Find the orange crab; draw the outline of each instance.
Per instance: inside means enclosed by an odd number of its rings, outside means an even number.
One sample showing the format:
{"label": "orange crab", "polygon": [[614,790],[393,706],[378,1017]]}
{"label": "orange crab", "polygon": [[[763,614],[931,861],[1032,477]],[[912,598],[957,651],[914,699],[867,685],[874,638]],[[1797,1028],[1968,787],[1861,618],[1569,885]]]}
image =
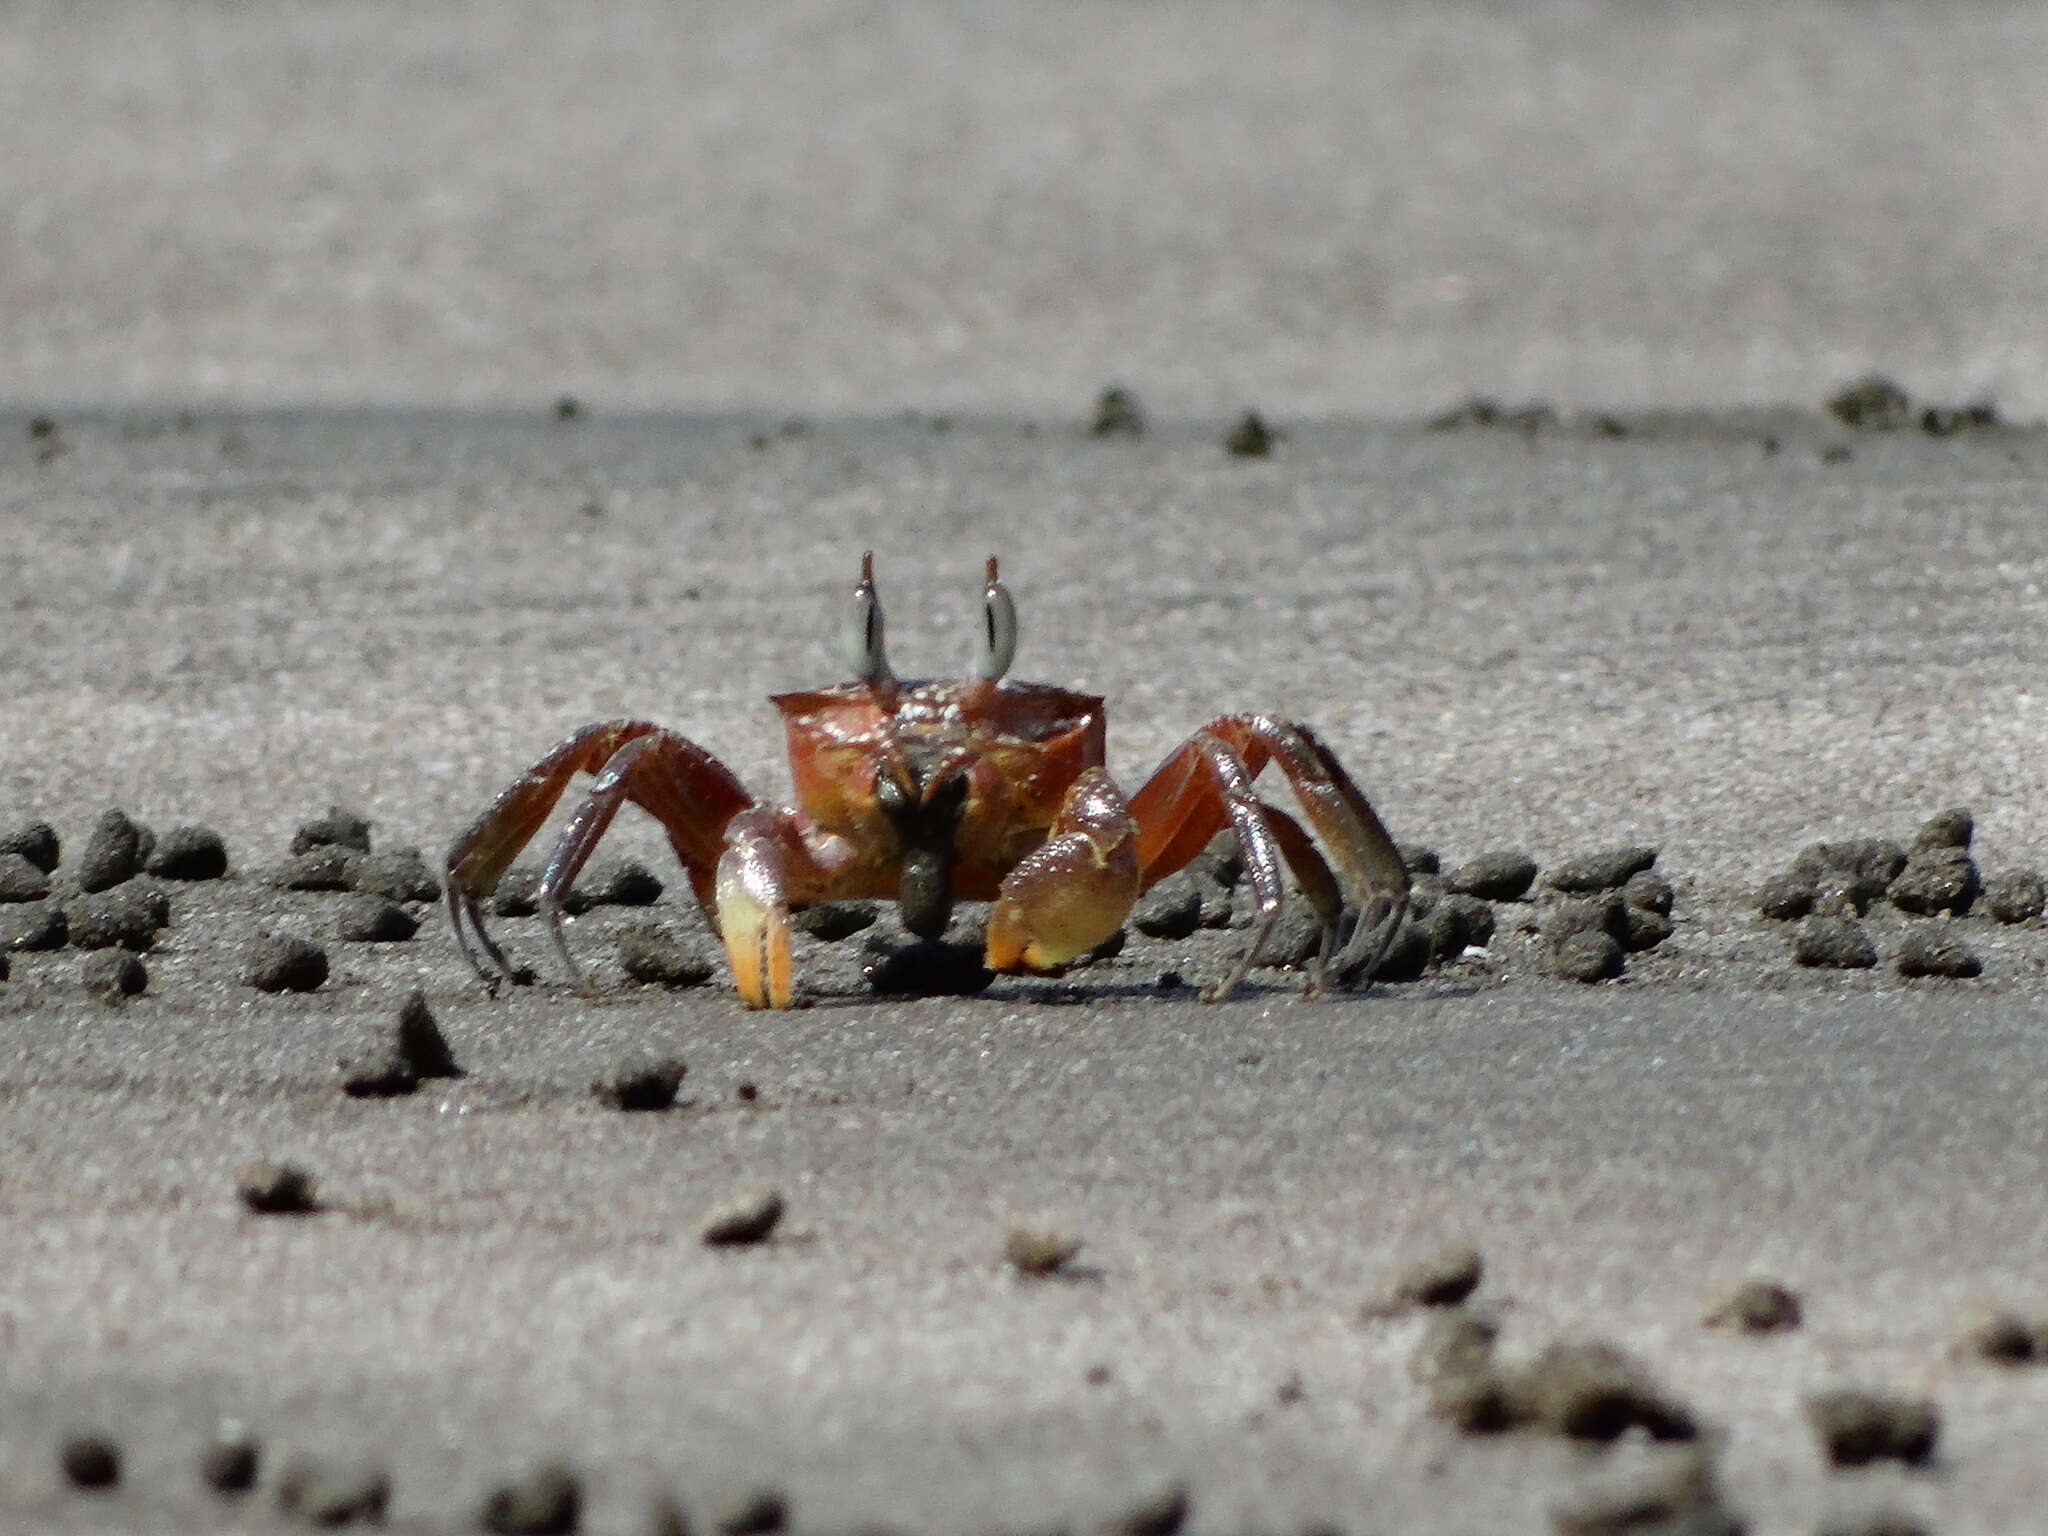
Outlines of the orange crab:
{"label": "orange crab", "polygon": [[[1333,755],[1306,726],[1268,715],[1222,715],[1191,735],[1127,802],[1106,770],[1104,700],[1052,685],[1004,681],[1017,645],[1016,608],[988,558],[976,666],[968,679],[898,680],[889,667],[871,554],[864,555],[846,635],[854,681],[773,697],[785,726],[796,806],[761,801],[709,752],[679,734],[643,720],[608,721],[579,728],[512,783],[447,851],[443,886],[458,945],[487,988],[520,974],[484,927],[481,905],[581,771],[596,779],[560,834],[540,881],[538,903],[567,971],[583,985],[563,932],[563,899],[620,807],[630,800],[658,819],[729,959],[736,989],[748,1006],[786,1008],[794,1001],[789,934],[791,909],[830,899],[894,899],[911,934],[936,938],[959,900],[990,902],[985,959],[996,972],[1054,973],[1115,934],[1142,892],[1189,863],[1226,824],[1234,830],[1261,919],[1250,943],[1205,999],[1222,1000],[1242,981],[1285,906],[1287,871],[1322,920],[1323,939],[1309,985],[1319,991],[1331,967],[1371,975],[1408,908],[1409,876],[1378,816]],[[1279,763],[1300,808],[1299,818],[1257,796],[1252,782],[1269,761]]]}

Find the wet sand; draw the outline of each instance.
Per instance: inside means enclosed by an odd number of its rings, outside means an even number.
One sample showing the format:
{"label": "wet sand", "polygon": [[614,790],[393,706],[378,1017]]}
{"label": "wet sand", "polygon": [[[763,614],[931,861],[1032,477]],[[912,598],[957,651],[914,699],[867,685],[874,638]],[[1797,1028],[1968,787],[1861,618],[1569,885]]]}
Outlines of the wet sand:
{"label": "wet sand", "polygon": [[[0,21],[1,169],[0,832],[45,817],[74,861],[103,810],[222,834],[232,876],[174,888],[144,995],[114,1006],[87,995],[79,949],[14,954],[0,993],[0,1516],[23,1530],[262,1528],[293,1453],[384,1468],[394,1526],[468,1529],[497,1481],[550,1457],[584,1474],[588,1530],[644,1531],[651,1489],[673,1490],[701,1531],[748,1489],[783,1490],[798,1531],[1093,1530],[1179,1485],[1200,1533],[1542,1530],[1556,1501],[1646,1452],[1455,1432],[1410,1371],[1422,1321],[1371,1310],[1398,1266],[1454,1240],[1478,1244],[1511,1359],[1561,1338],[1617,1341],[1705,1424],[1728,1506],[1765,1534],[1888,1503],[1950,1535],[2033,1529],[2047,1376],[1952,1355],[1968,1302],[2040,1305],[2048,929],[1873,912],[1870,971],[1802,970],[1753,893],[1813,839],[1888,836],[1968,805],[1984,873],[2048,867],[2039,648],[2048,458],[2039,251],[2048,245],[2039,11],[1793,6],[1055,6],[1004,16],[941,3],[664,7],[32,5]],[[669,992],[624,981],[613,943],[647,921],[711,953],[650,825],[624,817],[608,844],[671,881],[651,909],[595,909],[573,931],[600,995],[572,994],[531,918],[501,924],[540,984],[486,999],[434,915],[404,944],[340,943],[336,896],[272,886],[298,825],[338,803],[370,817],[378,847],[438,850],[510,776],[582,721],[645,714],[687,731],[769,794],[787,786],[766,694],[825,681],[861,549],[874,548],[899,666],[946,673],[965,662],[982,558],[997,552],[1023,613],[1019,672],[1108,697],[1112,767],[1128,787],[1216,712],[1264,708],[1318,726],[1406,842],[1538,859],[1648,844],[1675,888],[1674,936],[1598,987],[1549,975],[1542,903],[1500,904],[1494,941],[1410,983],[1314,1002],[1281,970],[1216,1008],[1194,1000],[1245,931],[1146,941],[1059,981],[1001,982],[972,998],[865,996],[858,938],[803,951],[798,1012],[749,1014],[721,984]],[[1800,1404],[1838,1384],[1931,1396],[1943,1418],[1933,1466],[1829,1472]],[[338,1061],[372,1052],[408,991],[423,988],[468,1075],[389,1100],[350,1099]],[[1754,1270],[1798,1288],[1805,1325],[1766,1339],[1701,1327],[1708,1296]],[[310,996],[264,996],[239,980],[246,944],[273,929],[326,944],[333,974]],[[681,1105],[627,1116],[591,1097],[592,1080],[649,1053],[688,1061]],[[194,1458],[224,1415],[263,1436],[258,1492],[231,1506],[200,1484]],[[1833,387],[1876,368],[1917,397],[1905,431],[1853,431],[1820,410]],[[236,1202],[235,1171],[256,1156],[303,1162],[324,1210],[258,1218]],[[1023,1215],[1085,1241],[1074,1275],[1031,1282],[1003,1263],[1005,1224]],[[704,1247],[705,1209],[765,1181],[788,1205],[765,1245]],[[121,1441],[124,1486],[93,1496],[59,1486],[59,1440],[91,1427]],[[1938,928],[1978,951],[1978,980],[1902,980],[1900,946]],[[1098,388],[1135,387],[1153,423],[1136,441],[1082,432]],[[1928,436],[1916,411],[1988,397],[2013,427]],[[1427,418],[1475,391],[1537,412],[1435,432]],[[1264,461],[1219,446],[1247,405],[1285,434]]]}
{"label": "wet sand", "polygon": [[[145,996],[111,1007],[85,995],[77,950],[17,955],[0,997],[9,1244],[8,1505],[52,1524],[214,1519],[190,1462],[217,1415],[391,1469],[394,1519],[463,1523],[494,1479],[549,1453],[587,1470],[593,1528],[633,1528],[645,1485],[673,1485],[700,1518],[747,1485],[784,1488],[804,1529],[1083,1528],[1179,1478],[1201,1529],[1525,1529],[1588,1468],[1541,1436],[1469,1442],[1433,1418],[1407,1367],[1420,1323],[1362,1317],[1399,1263],[1455,1238],[1481,1245],[1511,1353],[1588,1335],[1622,1342],[1720,1432],[1729,1501],[1764,1529],[1800,1529],[1878,1486],[1956,1530],[2018,1529],[2036,1496],[2036,1376],[1948,1356],[1968,1300],[2037,1300],[2043,943],[2040,926],[1872,915],[1883,966],[1865,973],[1801,971],[1750,893],[1814,837],[1911,832],[1950,803],[1974,807],[1985,871],[2043,864],[2029,652],[2046,439],[2034,432],[1857,434],[1790,414],[1508,430],[1298,421],[1270,461],[1230,459],[1214,422],[1165,423],[1139,442],[1090,440],[1073,421],[772,421],[530,416],[65,417],[49,461],[17,421],[3,463],[25,569],[10,622],[38,662],[10,673],[0,804],[56,824],[74,860],[101,809],[221,832],[231,878],[175,887]],[[668,719],[783,793],[766,692],[824,678],[855,551],[874,543],[900,665],[960,653],[992,537],[1023,612],[1023,674],[1086,684],[1111,698],[1113,768],[1134,784],[1179,736],[1222,708],[1274,707],[1321,726],[1402,837],[1459,857],[1520,846],[1545,863],[1621,842],[1653,845],[1677,892],[1674,937],[1598,988],[1549,977],[1535,903],[1501,904],[1494,943],[1413,983],[1317,1002],[1275,970],[1220,1008],[1193,1000],[1244,931],[1147,941],[1061,981],[1003,982],[972,998],[862,999],[853,940],[805,950],[798,1013],[747,1013],[721,984],[671,993],[625,982],[610,940],[647,920],[712,953],[648,822],[621,822],[614,841],[672,881],[652,909],[597,908],[573,932],[602,996],[570,993],[531,918],[499,925],[542,982],[492,1002],[468,978],[436,914],[405,944],[339,943],[334,894],[274,890],[295,827],[337,803],[369,815],[378,847],[439,847],[502,782],[572,724],[621,713]],[[1946,1415],[1939,1473],[1828,1475],[1799,1413],[1804,1394],[1840,1382],[1932,1393]],[[469,1075],[392,1101],[345,1097],[336,1061],[371,1051],[408,988],[424,988]],[[1701,1328],[1708,1293],[1759,1268],[1805,1295],[1805,1328],[1760,1341]],[[105,1424],[131,1448],[133,1486],[105,1502],[57,1492],[52,1446],[71,1424]],[[334,974],[310,997],[261,996],[238,979],[248,938],[275,929],[326,943]],[[1040,1212],[1086,1240],[1084,1279],[1030,1284],[1000,1260],[1006,1221]],[[695,1237],[708,1206],[759,1181],[786,1193],[787,1225],[761,1250],[708,1250]],[[682,1108],[623,1116],[589,1097],[594,1077],[647,1052],[688,1061]],[[297,1220],[244,1214],[233,1171],[256,1155],[303,1161],[331,1209]],[[1977,981],[1902,981],[1889,964],[1907,932],[1946,923],[1986,960]]]}

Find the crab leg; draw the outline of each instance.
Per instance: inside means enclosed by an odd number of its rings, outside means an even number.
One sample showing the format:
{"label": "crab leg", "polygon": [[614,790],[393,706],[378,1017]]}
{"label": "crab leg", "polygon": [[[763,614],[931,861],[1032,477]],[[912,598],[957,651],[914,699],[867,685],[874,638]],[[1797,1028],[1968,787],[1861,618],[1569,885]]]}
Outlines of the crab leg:
{"label": "crab leg", "polygon": [[[1313,995],[1326,991],[1329,969],[1346,909],[1342,888],[1308,833],[1295,818],[1283,810],[1261,799],[1258,805],[1295,878],[1299,891],[1321,919],[1322,937],[1312,970],[1308,990]],[[1246,968],[1257,963],[1257,950],[1246,951]]]}
{"label": "crab leg", "polygon": [[[1216,823],[1194,846],[1199,850],[1227,821],[1237,836],[1260,916],[1252,939],[1226,976],[1203,994],[1206,1001],[1221,1001],[1235,990],[1263,950],[1284,908],[1286,889],[1281,870],[1285,860],[1324,917],[1323,951],[1333,948],[1332,884],[1328,867],[1297,822],[1260,799],[1251,787],[1255,772],[1230,743],[1207,731],[1197,732],[1183,748],[1178,798],[1190,813],[1207,809]],[[1144,823],[1140,821],[1140,862],[1143,869]]]}
{"label": "crab leg", "polygon": [[[1185,866],[1227,822],[1237,830],[1263,913],[1268,909],[1258,883],[1262,862],[1246,834],[1248,822],[1261,821],[1281,849],[1304,892],[1329,924],[1341,920],[1341,909],[1333,915],[1329,886],[1335,878],[1359,915],[1337,961],[1340,970],[1361,969],[1369,977],[1391,942],[1407,907],[1408,877],[1398,853],[1375,812],[1338,761],[1308,728],[1276,716],[1219,716],[1178,748],[1132,798],[1132,813],[1139,827],[1138,858],[1146,887]],[[1278,760],[1306,821],[1323,846],[1320,856],[1301,824],[1251,795],[1248,784],[1268,762]],[[1259,946],[1256,941],[1239,970],[1220,991],[1239,978]],[[1243,774],[1241,782],[1226,764],[1232,759]],[[1259,810],[1240,809],[1240,794]],[[1326,927],[1326,949],[1334,934]]]}
{"label": "crab leg", "polygon": [[[663,823],[678,858],[697,886],[715,854],[706,835],[705,814],[719,816],[722,808],[689,793],[688,773],[714,761],[685,740],[663,731],[627,741],[607,762],[561,832],[544,867],[536,900],[564,969],[580,992],[591,991],[567,945],[564,905],[576,879],[623,804],[631,798]],[[693,762],[688,754],[696,752],[701,761]]]}
{"label": "crab leg", "polygon": [[596,773],[599,778],[558,839],[543,876],[541,898],[556,944],[567,958],[559,904],[624,800],[636,802],[661,822],[702,903],[708,899],[710,874],[722,849],[726,824],[754,799],[717,759],[684,737],[645,721],[614,721],[584,727],[561,742],[503,792],[447,852],[443,884],[450,918],[462,953],[488,989],[519,973],[485,928],[481,907],[514,859],[547,820],[576,772]]}
{"label": "crab leg", "polygon": [[[1254,718],[1265,729],[1277,729],[1273,748],[1293,792],[1359,898],[1357,919],[1336,962],[1340,970],[1355,969],[1367,979],[1385,956],[1407,912],[1411,880],[1399,852],[1374,809],[1337,758],[1306,725],[1264,717]],[[1304,762],[1296,755],[1305,746],[1310,757]]]}
{"label": "crab leg", "polygon": [[1017,864],[1001,881],[987,926],[986,959],[991,969],[1003,972],[1056,970],[1110,937],[1119,928],[1140,890],[1134,825],[1129,808],[1106,771],[1098,767],[1085,769],[1073,782],[1043,844]]}

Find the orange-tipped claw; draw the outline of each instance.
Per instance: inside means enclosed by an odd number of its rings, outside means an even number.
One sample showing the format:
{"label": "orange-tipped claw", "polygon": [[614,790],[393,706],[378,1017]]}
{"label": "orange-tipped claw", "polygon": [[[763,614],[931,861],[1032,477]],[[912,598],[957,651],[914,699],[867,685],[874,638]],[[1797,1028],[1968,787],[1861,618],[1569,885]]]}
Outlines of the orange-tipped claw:
{"label": "orange-tipped claw", "polygon": [[737,990],[746,1006],[758,1008],[790,1008],[793,996],[788,915],[782,868],[771,844],[762,838],[744,834],[734,839],[720,859],[715,885],[717,918]]}
{"label": "orange-tipped claw", "polygon": [[1139,875],[1134,846],[1134,828],[1124,799],[1103,769],[1085,770],[1072,786],[1044,844],[1018,864],[1002,882],[987,925],[986,962],[996,972],[1055,971],[1106,940],[1121,926],[1139,892]]}

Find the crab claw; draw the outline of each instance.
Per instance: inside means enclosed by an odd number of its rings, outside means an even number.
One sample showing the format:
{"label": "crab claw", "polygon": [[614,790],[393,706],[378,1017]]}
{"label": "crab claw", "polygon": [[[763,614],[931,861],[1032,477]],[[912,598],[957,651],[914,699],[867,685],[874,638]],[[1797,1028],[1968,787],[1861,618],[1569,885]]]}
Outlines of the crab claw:
{"label": "crab claw", "polygon": [[748,1007],[788,1008],[793,1000],[786,873],[774,840],[747,826],[737,826],[718,862],[714,889],[718,927],[726,949],[736,989]]}
{"label": "crab claw", "polygon": [[1135,850],[1135,828],[1126,802],[1104,770],[1091,767],[1074,781],[1044,843],[1002,879],[987,927],[986,962],[995,972],[1054,971],[1113,936],[1139,895],[1140,879]]}

